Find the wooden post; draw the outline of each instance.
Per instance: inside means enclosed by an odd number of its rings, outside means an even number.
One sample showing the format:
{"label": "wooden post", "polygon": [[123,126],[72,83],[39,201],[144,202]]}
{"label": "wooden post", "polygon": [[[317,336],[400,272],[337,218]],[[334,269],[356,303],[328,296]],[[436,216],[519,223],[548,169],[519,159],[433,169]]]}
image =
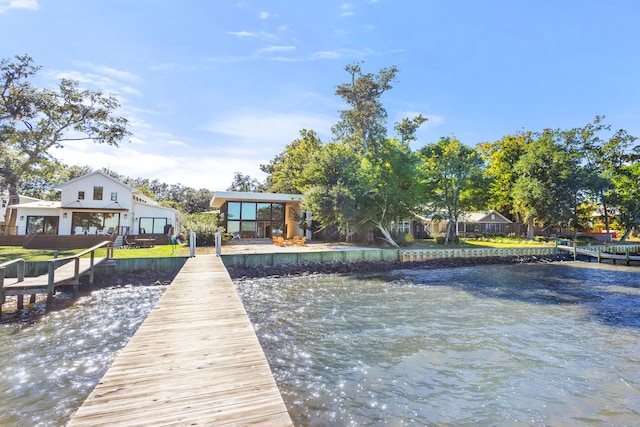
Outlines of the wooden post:
{"label": "wooden post", "polygon": [[47,292],[46,311],[50,310],[52,306],[55,287],[55,262],[56,261],[52,260],[48,262],[48,283]]}
{"label": "wooden post", "polygon": [[90,258],[90,267],[89,284],[92,285],[94,280],[94,265],[95,255],[95,251],[91,251]]}
{"label": "wooden post", "polygon": [[1,318],[2,309],[2,305],[5,301],[4,290],[5,268],[4,267],[0,267],[0,316]]}
{"label": "wooden post", "polygon": [[626,265],[629,266],[630,264],[630,251],[629,247],[626,247],[625,249],[625,253]]}
{"label": "wooden post", "polygon": [[601,263],[601,247],[598,247],[598,253],[597,257],[598,263]]}
{"label": "wooden post", "polygon": [[74,268],[73,292],[73,297],[74,299],[78,297],[79,274],[80,261],[80,257],[76,257],[74,260],[75,263]]}

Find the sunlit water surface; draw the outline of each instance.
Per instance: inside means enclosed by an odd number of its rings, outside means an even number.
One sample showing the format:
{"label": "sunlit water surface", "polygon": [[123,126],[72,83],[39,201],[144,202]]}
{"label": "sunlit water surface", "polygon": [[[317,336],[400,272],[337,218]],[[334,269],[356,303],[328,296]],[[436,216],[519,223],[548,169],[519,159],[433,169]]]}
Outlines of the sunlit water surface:
{"label": "sunlit water surface", "polygon": [[633,268],[567,263],[398,271],[380,276],[349,277],[330,275],[236,281],[237,287],[269,360],[295,425],[339,426],[358,425],[495,425],[499,426],[632,425],[640,424],[640,270]]}
{"label": "sunlit water surface", "polygon": [[[166,286],[129,286],[122,288],[94,290],[90,296],[83,296],[72,306],[43,315],[35,322],[31,318],[35,312],[44,312],[44,303],[39,303],[25,312],[25,317],[5,315],[0,330],[0,426],[64,426],[74,412],[97,384],[109,367],[114,356],[129,340],[160,297]],[[64,299],[64,296],[57,295],[56,300]]]}

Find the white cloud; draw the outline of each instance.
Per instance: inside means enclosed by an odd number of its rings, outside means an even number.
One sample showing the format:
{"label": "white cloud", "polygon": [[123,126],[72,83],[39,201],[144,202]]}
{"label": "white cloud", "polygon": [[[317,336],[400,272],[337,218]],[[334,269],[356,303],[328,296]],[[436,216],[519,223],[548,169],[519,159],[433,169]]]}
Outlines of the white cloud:
{"label": "white cloud", "polygon": [[345,3],[341,5],[340,9],[342,10],[341,15],[342,16],[346,17],[355,15],[352,4],[348,3]]}
{"label": "white cloud", "polygon": [[260,180],[264,179],[264,175],[259,169],[259,163],[266,163],[271,159],[262,159],[258,161],[251,158],[245,159],[222,155],[218,152],[213,152],[208,153],[197,150],[180,150],[169,155],[165,152],[160,154],[148,152],[148,146],[143,147],[130,144],[122,144],[119,148],[103,146],[86,141],[74,141],[65,144],[64,148],[53,151],[54,156],[69,165],[91,166],[94,170],[106,167],[117,173],[133,178],[141,177],[151,179],[157,179],[162,182],[170,184],[181,184],[197,189],[204,188],[212,190],[223,190],[229,186],[233,179],[234,172],[242,172]]}
{"label": "white cloud", "polygon": [[256,35],[256,34],[251,32],[245,31],[238,31],[236,32],[227,32],[227,34],[238,37],[242,38],[243,37],[255,37]]}
{"label": "white cloud", "polygon": [[259,14],[259,19],[264,20],[272,17],[276,17],[278,16],[277,14],[273,14],[265,11],[261,11]]}
{"label": "white cloud", "polygon": [[264,53],[279,52],[283,52],[295,50],[297,48],[294,46],[281,46],[271,45],[263,48],[258,51]]}
{"label": "white cloud", "polygon": [[34,10],[38,10],[39,8],[38,0],[0,0],[0,14],[8,11],[11,9],[21,9]]}

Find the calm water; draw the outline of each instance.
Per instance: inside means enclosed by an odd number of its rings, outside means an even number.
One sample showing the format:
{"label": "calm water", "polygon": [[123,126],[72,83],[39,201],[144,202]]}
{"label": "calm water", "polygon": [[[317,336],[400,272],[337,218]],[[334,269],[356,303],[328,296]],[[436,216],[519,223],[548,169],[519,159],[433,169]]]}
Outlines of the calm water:
{"label": "calm water", "polygon": [[[44,315],[37,320],[17,317],[4,318],[0,326],[0,426],[63,426],[100,380],[108,368],[115,353],[125,345],[160,297],[165,287],[155,286],[130,286],[124,288],[95,290],[90,296],[82,297],[72,306]],[[44,311],[44,303],[39,303],[27,312],[28,317]],[[57,294],[58,303],[65,299]]]}
{"label": "calm water", "polygon": [[376,277],[346,277],[333,275],[239,281],[237,285],[269,360],[286,403],[296,425],[340,426],[359,425],[497,425],[501,426],[632,425],[640,424],[640,269],[567,263],[422,270],[404,270]]}

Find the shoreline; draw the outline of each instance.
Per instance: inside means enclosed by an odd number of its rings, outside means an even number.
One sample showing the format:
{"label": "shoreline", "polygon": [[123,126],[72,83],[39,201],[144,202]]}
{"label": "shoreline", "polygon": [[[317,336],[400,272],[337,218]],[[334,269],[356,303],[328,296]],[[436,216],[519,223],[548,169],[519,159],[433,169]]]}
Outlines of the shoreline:
{"label": "shoreline", "polygon": [[443,258],[420,261],[403,262],[399,261],[366,261],[344,262],[340,261],[324,262],[307,262],[286,264],[266,265],[247,267],[228,267],[227,270],[233,281],[257,278],[267,278],[290,277],[319,274],[346,274],[381,273],[400,269],[435,268],[453,268],[479,265],[500,264],[544,263],[573,261],[573,257],[557,256],[522,256],[502,257],[496,256],[465,258],[461,257],[453,258]]}

